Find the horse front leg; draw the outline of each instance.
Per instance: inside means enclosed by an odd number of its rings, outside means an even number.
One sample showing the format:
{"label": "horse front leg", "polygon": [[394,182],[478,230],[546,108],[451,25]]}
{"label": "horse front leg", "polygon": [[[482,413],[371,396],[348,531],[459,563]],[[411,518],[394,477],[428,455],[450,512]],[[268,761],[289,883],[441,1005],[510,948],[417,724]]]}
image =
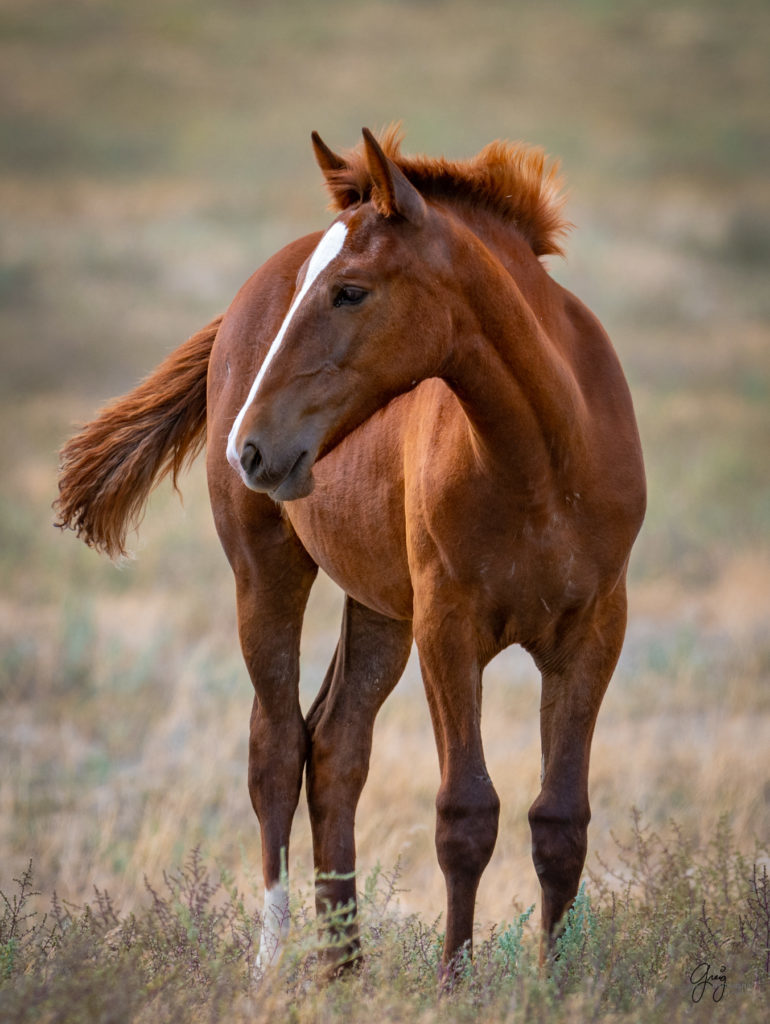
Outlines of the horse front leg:
{"label": "horse front leg", "polygon": [[254,688],[249,738],[248,788],[252,804],[260,825],[265,898],[257,970],[265,969],[276,961],[289,925],[287,879],[290,831],[299,796],[308,746],[307,732],[299,701],[299,654],[302,623],[306,602],[318,569],[285,524],[278,520],[252,541],[259,548],[253,560],[232,560],[236,578],[239,635],[244,659]]}
{"label": "horse front leg", "polygon": [[[356,902],[354,821],[356,809],[368,773],[374,722],[378,709],[399,680],[408,659],[412,640],[411,623],[387,618],[347,598],[345,604],[341,635],[323,686],[306,719],[310,743],[307,765],[307,791],[314,850],[317,913],[332,943],[327,946],[326,961],[331,975],[358,958],[358,936],[355,922]],[[335,911],[341,911],[345,919],[329,928],[329,916]]]}
{"label": "horse front leg", "polygon": [[621,583],[605,601],[547,657],[538,659],[542,671],[541,738],[543,762],[541,791],[529,810],[533,861],[541,885],[542,901],[541,964],[552,951],[559,924],[577,894],[587,851],[587,834],[590,817],[588,778],[591,743],[598,712],[621,649],[626,625],[625,584]]}
{"label": "horse front leg", "polygon": [[415,621],[415,632],[424,682],[438,749],[441,781],[436,800],[436,847],[439,864],[445,877],[447,900],[446,928],[440,973],[441,984],[451,984],[463,951],[471,952],[476,895],[481,876],[491,857],[497,837],[499,813],[499,799],[486,769],[480,732],[482,667],[478,659],[476,639],[469,624],[474,619],[455,605],[449,610],[434,605],[426,617]]}

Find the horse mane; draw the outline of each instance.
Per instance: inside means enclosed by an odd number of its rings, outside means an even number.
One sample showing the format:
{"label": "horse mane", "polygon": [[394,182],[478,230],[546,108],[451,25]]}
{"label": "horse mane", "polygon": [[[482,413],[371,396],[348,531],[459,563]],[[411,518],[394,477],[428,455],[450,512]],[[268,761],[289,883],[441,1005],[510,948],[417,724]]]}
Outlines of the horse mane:
{"label": "horse mane", "polygon": [[[565,253],[561,242],[572,226],[563,216],[565,197],[557,163],[548,164],[545,151],[540,147],[500,140],[488,144],[476,156],[466,160],[449,160],[443,157],[407,156],[401,153],[402,131],[397,123],[381,131],[378,140],[384,152],[402,171],[423,196],[430,199],[464,202],[489,209],[506,223],[514,224],[537,256]],[[332,208],[338,211],[371,198],[373,185],[368,170],[363,144],[344,153],[345,165],[327,173],[327,184],[332,200]]]}

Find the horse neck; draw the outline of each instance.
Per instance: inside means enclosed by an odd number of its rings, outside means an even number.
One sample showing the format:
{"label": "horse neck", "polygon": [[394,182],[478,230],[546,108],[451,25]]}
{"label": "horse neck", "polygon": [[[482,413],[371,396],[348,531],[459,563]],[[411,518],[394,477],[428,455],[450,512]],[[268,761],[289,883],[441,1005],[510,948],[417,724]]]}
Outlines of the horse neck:
{"label": "horse neck", "polygon": [[468,421],[473,444],[482,458],[512,474],[530,480],[541,478],[547,467],[563,472],[581,440],[580,415],[582,401],[577,382],[557,341],[557,332],[564,329],[560,293],[522,238],[509,238],[514,228],[502,228],[482,241],[476,231],[461,241],[465,252],[457,252],[455,265],[464,268],[462,296],[456,310],[451,348],[442,376],[458,397]]}

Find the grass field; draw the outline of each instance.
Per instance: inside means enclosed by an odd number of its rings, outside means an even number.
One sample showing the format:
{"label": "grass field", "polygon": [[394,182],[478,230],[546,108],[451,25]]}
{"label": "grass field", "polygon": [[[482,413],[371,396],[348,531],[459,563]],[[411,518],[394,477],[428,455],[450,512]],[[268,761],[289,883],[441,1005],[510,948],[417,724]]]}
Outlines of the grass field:
{"label": "grass field", "polygon": [[[766,870],[770,851],[770,184],[767,179],[770,11],[760,0],[519,4],[450,0],[221,3],[6,0],[0,11],[0,528],[0,892],[0,1020],[687,1020],[707,1014],[728,1020],[765,1021],[770,993],[770,922]],[[457,993],[436,1002],[435,964],[444,889],[432,846],[438,767],[418,672],[413,662],[378,720],[371,774],[359,811],[358,841],[367,963],[359,976],[326,990],[315,985],[309,825],[300,806],[290,855],[297,932],[282,971],[256,991],[247,980],[261,894],[258,834],[244,783],[250,686],[237,649],[231,576],[213,531],[201,463],[183,481],[184,505],[165,485],[154,495],[130,563],[118,570],[51,526],[59,445],[106,398],[126,391],[167,352],[224,307],[253,268],[286,241],[329,220],[308,141],[313,127],[338,149],[355,143],[362,123],[375,127],[403,118],[407,149],[463,157],[499,135],[540,143],[562,159],[576,231],[551,271],[599,314],[615,342],[632,385],[649,472],[650,510],[632,560],[628,641],[598,722],[592,765],[592,822],[585,892],[551,979],[536,975],[537,910],[525,812],[539,789],[538,677],[528,657],[513,649],[492,662],[485,677],[484,748],[502,802],[500,839],[479,893],[477,959]],[[303,643],[303,701],[312,701],[336,642],[341,596],[323,579],[312,596]],[[703,957],[726,970],[724,997],[694,1003],[691,974]]]}

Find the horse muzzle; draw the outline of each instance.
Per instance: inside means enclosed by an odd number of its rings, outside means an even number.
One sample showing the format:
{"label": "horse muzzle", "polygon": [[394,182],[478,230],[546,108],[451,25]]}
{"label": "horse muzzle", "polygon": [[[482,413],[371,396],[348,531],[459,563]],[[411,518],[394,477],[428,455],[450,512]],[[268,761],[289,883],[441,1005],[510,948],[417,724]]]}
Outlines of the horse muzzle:
{"label": "horse muzzle", "polygon": [[315,460],[315,454],[305,448],[298,446],[281,453],[268,451],[258,438],[247,436],[238,450],[228,447],[227,457],[231,465],[239,474],[245,485],[256,492],[267,493],[274,501],[288,501],[307,496],[313,489],[312,467]]}

